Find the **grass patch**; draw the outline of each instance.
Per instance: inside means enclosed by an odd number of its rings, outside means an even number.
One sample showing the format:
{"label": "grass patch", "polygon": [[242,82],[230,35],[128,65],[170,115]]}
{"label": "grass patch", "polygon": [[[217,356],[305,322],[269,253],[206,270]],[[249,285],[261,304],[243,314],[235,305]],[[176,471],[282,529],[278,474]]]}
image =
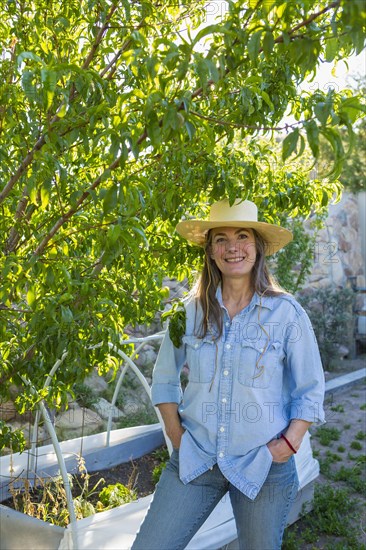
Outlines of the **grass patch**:
{"label": "grass patch", "polygon": [[355,438],[358,440],[366,440],[366,432],[362,431],[360,431],[356,434]]}
{"label": "grass patch", "polygon": [[339,440],[340,436],[340,432],[337,428],[324,426],[321,426],[317,431],[315,435],[318,437],[320,444],[324,446],[328,446],[332,441],[336,441]]}
{"label": "grass patch", "polygon": [[366,490],[366,481],[362,477],[363,470],[360,465],[357,464],[351,468],[347,468],[343,466],[332,476],[335,481],[343,481],[349,486],[360,494],[364,494]]}
{"label": "grass patch", "polygon": [[343,429],[347,430],[351,428],[351,424],[344,424]]}
{"label": "grass patch", "polygon": [[360,407],[361,410],[366,410],[366,403],[362,405]]}
{"label": "grass patch", "polygon": [[337,412],[341,412],[342,413],[344,412],[344,408],[343,405],[339,404],[331,407],[330,406],[330,410]]}
{"label": "grass patch", "polygon": [[355,450],[362,450],[362,444],[358,441],[352,441],[350,445],[351,448]]}
{"label": "grass patch", "polygon": [[342,453],[345,452],[346,448],[342,445],[340,445],[337,447],[337,451]]}
{"label": "grass patch", "polygon": [[[302,547],[307,543],[316,543],[321,536],[324,535],[341,538],[342,540],[336,542],[339,549],[346,550],[360,549],[353,523],[353,519],[355,518],[357,505],[355,501],[349,498],[349,489],[334,488],[330,485],[316,485],[313,506],[313,510],[301,519],[301,533],[298,525],[294,525],[286,529],[283,543],[282,550],[297,550]],[[333,543],[329,546],[332,550],[337,547]]]}

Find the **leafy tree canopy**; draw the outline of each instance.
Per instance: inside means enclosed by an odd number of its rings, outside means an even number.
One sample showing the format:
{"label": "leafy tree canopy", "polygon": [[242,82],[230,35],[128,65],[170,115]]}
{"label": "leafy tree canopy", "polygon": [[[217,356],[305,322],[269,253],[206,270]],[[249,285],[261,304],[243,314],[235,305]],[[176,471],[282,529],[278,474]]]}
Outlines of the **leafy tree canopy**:
{"label": "leafy tree canopy", "polygon": [[[268,221],[278,222],[285,213],[299,220],[314,211],[321,213],[340,188],[336,180],[345,153],[340,132],[344,129],[352,142],[352,127],[365,110],[360,97],[348,90],[299,92],[299,83],[314,74],[322,61],[334,63],[364,48],[364,2],[344,0],[330,1],[239,0],[227,2],[227,9],[216,23],[207,22],[206,1],[96,0],[5,0],[0,7],[0,206],[0,319],[1,393],[6,394],[9,385],[29,378],[36,388],[41,388],[53,364],[66,350],[69,354],[46,390],[32,395],[26,389],[17,401],[23,410],[42,396],[59,405],[71,384],[82,379],[95,363],[110,368],[108,342],[118,341],[128,325],[151,321],[167,291],[161,287],[163,275],[188,276],[201,260],[199,253],[174,235],[174,226],[184,214],[204,214],[206,203],[224,197],[253,198]],[[318,158],[320,136],[329,142],[335,159],[324,181],[310,180],[303,158],[306,153]],[[271,137],[283,131],[282,157],[278,155]],[[293,115],[295,123],[288,126],[282,122],[285,113]]]}

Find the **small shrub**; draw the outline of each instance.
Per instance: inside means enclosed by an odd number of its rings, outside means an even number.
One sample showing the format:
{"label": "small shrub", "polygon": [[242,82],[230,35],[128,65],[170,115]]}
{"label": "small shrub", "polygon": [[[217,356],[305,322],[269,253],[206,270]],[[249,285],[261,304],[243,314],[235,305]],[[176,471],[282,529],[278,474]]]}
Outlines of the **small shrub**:
{"label": "small shrub", "polygon": [[350,445],[351,448],[355,450],[362,450],[362,446],[360,442],[358,441],[352,441]]}
{"label": "small shrub", "polygon": [[347,288],[341,289],[336,289],[331,286],[315,290],[311,295],[300,297],[300,301],[308,313],[318,342],[323,364],[327,370],[331,370],[332,364],[332,360],[336,358],[338,353],[337,349],[339,345],[345,345],[345,334],[347,339],[348,328],[352,317],[352,306],[354,298],[354,294],[352,290]]}
{"label": "small shrub", "polygon": [[351,425],[349,424],[344,424],[343,429],[347,430],[351,428]]}
{"label": "small shrub", "polygon": [[319,442],[324,446],[328,446],[332,441],[336,441],[339,440],[340,435],[340,431],[336,428],[332,427],[322,426],[317,430],[316,435],[319,439]]}
{"label": "small shrub", "polygon": [[342,412],[342,413],[344,412],[344,408],[343,405],[339,404],[338,405],[332,406],[330,409],[333,411],[338,412]]}
{"label": "small shrub", "polygon": [[334,489],[329,485],[325,485],[316,487],[314,499],[313,519],[315,519],[316,528],[319,533],[324,533],[329,535],[344,536],[348,535],[350,527],[350,517],[347,515],[354,510],[355,504],[349,497],[349,492],[345,489]]}
{"label": "small shrub", "polygon": [[116,483],[116,484],[105,487],[101,490],[98,497],[104,508],[108,509],[122,505],[137,499],[136,492],[132,489],[120,483]]}
{"label": "small shrub", "polygon": [[159,460],[160,462],[153,470],[152,475],[152,479],[155,486],[158,482],[160,478],[161,474],[163,470],[166,466],[166,464],[169,459],[169,453],[167,447],[164,446],[156,450],[153,454],[155,459]]}
{"label": "small shrub", "polygon": [[360,431],[356,434],[355,438],[358,440],[366,440],[366,432],[362,431]]}
{"label": "small shrub", "polygon": [[343,445],[339,445],[337,448],[337,451],[342,453],[345,452],[346,449],[345,448]]}
{"label": "small shrub", "polygon": [[362,405],[360,407],[361,410],[366,410],[366,403]]}
{"label": "small shrub", "polygon": [[159,448],[152,453],[155,459],[160,461],[162,462],[167,462],[165,461],[169,460],[169,452],[166,446],[163,446]]}
{"label": "small shrub", "polygon": [[154,467],[152,474],[152,479],[154,484],[156,485],[158,482],[162,473],[166,466],[166,463],[164,462]]}
{"label": "small shrub", "polygon": [[360,465],[356,465],[351,468],[347,468],[343,466],[332,476],[335,481],[343,481],[348,485],[361,494],[364,494],[366,487],[366,483],[362,476],[363,470]]}
{"label": "small shrub", "polygon": [[334,462],[342,461],[343,460],[342,457],[335,453],[330,452],[332,451],[327,450],[326,455],[330,459]]}

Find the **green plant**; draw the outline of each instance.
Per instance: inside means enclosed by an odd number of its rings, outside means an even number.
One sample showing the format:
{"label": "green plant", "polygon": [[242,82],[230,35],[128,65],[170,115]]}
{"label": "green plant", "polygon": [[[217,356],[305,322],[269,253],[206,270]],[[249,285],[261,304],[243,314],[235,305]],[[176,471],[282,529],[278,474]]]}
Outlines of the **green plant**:
{"label": "green plant", "polygon": [[152,479],[155,485],[157,484],[159,480],[163,470],[165,469],[167,463],[163,462],[162,463],[154,467],[152,474]]}
{"label": "green plant", "polygon": [[343,429],[345,430],[349,430],[351,427],[351,425],[349,424],[344,424]]}
{"label": "green plant", "polygon": [[116,484],[105,487],[100,491],[99,496],[99,500],[102,504],[105,510],[107,509],[122,505],[137,499],[136,492],[132,489],[120,483],[116,483]]}
{"label": "green plant", "polygon": [[360,407],[361,410],[366,410],[366,403],[362,405]]}
{"label": "green plant", "polygon": [[354,294],[352,290],[347,288],[339,289],[329,286],[330,287],[316,289],[310,295],[300,296],[300,301],[309,314],[318,342],[323,364],[326,369],[330,370],[332,366],[332,361],[337,355],[337,347],[345,342],[345,337],[348,333],[350,322],[352,318],[352,306],[354,299]]}
{"label": "green plant", "polygon": [[154,411],[148,412],[150,411],[140,411],[129,415],[124,418],[119,419],[116,423],[118,428],[123,428],[136,426],[143,425],[148,425],[156,423],[157,421],[156,413]]}
{"label": "green plant", "polygon": [[366,481],[362,477],[365,473],[360,464],[357,464],[351,468],[347,468],[342,465],[339,470],[333,474],[332,478],[336,481],[344,481],[348,485],[361,494],[365,494],[366,488]]}
{"label": "green plant", "polygon": [[340,432],[337,428],[324,426],[321,426],[316,432],[315,434],[321,444],[321,445],[328,446],[332,441],[336,441],[339,440],[340,436]]}
{"label": "green plant", "polygon": [[76,400],[80,406],[87,408],[91,408],[95,404],[96,404],[98,400],[98,396],[93,389],[89,386],[81,382],[74,384],[73,388],[73,392]]}
{"label": "green plant", "polygon": [[357,438],[355,439],[362,440],[366,440],[366,432],[364,431],[361,431],[357,432],[357,433],[355,437]]}
{"label": "green plant", "polygon": [[152,474],[152,479],[155,485],[157,484],[160,478],[161,474],[163,470],[166,466],[166,464],[169,459],[169,453],[167,447],[164,446],[154,451],[153,455],[156,460],[160,461],[158,465],[154,467]]}
{"label": "green plant", "polygon": [[11,452],[23,452],[26,447],[26,441],[23,433],[21,429],[15,429],[2,420],[0,420],[0,452],[7,448],[11,450]]}
{"label": "green plant", "polygon": [[335,455],[331,453],[326,455],[325,459],[321,457],[317,460],[319,460],[320,470],[322,474],[331,479],[333,475],[332,470],[332,464],[339,461],[338,455]]}
{"label": "green plant", "polygon": [[[357,503],[355,500],[350,498],[350,494],[348,489],[333,488],[330,484],[315,485],[315,492],[313,504],[313,510],[304,516],[299,520],[298,524],[286,529],[282,549],[285,550],[294,550],[302,547],[307,543],[316,543],[322,535],[341,538],[341,541],[337,541],[342,549],[357,550],[360,548],[358,537],[361,536],[359,528],[355,527],[355,520],[358,516]],[[335,548],[332,541],[330,548]],[[301,523],[301,529],[298,527]]]}
{"label": "green plant", "polygon": [[315,492],[313,516],[315,516],[318,532],[340,536],[347,536],[350,524],[350,517],[346,515],[355,510],[355,503],[349,497],[349,492],[345,489],[334,488],[328,484],[322,486],[318,486]]}
{"label": "green plant", "polygon": [[355,450],[362,450],[362,446],[360,442],[358,441],[352,441],[350,445],[351,448]]}
{"label": "green plant", "polygon": [[154,451],[153,454],[153,455],[155,459],[160,461],[161,462],[167,462],[165,461],[169,460],[169,452],[167,447],[166,446],[162,446]]}
{"label": "green plant", "polygon": [[334,406],[333,405],[330,409],[335,412],[342,412],[343,414],[344,410],[344,406],[340,404]]}
{"label": "green plant", "polygon": [[342,445],[340,445],[337,447],[337,451],[342,453],[345,452],[346,448]]}
{"label": "green plant", "polygon": [[75,475],[73,479],[75,487],[77,485],[81,493],[73,499],[75,511],[77,519],[87,517],[96,513],[96,509],[90,500],[97,492],[99,485],[104,483],[104,479],[100,478],[93,486],[90,486],[90,475],[87,471],[85,465],[85,461],[81,455],[78,456],[78,469],[80,476],[78,479]]}

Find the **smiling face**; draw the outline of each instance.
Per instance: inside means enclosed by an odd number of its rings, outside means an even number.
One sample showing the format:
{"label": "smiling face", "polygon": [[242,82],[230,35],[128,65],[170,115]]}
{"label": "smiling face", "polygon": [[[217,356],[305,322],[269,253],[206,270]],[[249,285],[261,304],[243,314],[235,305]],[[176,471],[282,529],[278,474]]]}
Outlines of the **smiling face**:
{"label": "smiling face", "polygon": [[211,236],[211,245],[210,256],[215,262],[223,277],[238,278],[242,277],[246,278],[252,271],[256,258],[256,247],[254,234],[251,229],[226,227],[212,229]]}

